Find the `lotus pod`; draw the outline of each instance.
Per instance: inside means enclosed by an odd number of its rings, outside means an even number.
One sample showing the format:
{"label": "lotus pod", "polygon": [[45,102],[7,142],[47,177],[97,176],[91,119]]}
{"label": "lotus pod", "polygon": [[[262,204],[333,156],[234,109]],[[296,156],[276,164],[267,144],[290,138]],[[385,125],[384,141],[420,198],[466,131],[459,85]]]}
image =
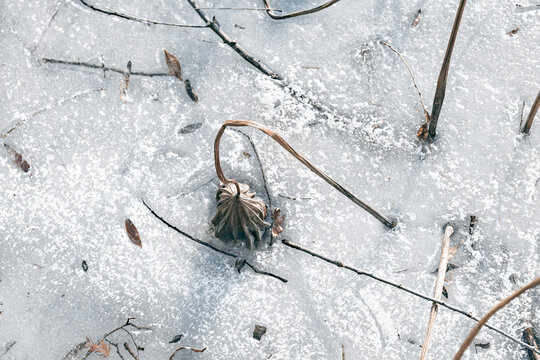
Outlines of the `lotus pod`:
{"label": "lotus pod", "polygon": [[263,220],[267,217],[267,205],[262,199],[255,197],[255,193],[249,192],[249,186],[246,184],[239,184],[235,182],[230,182],[225,184],[221,183],[216,195],[218,202],[216,213],[211,223],[215,226],[215,236],[224,242],[235,241],[244,241],[249,249],[253,249],[262,243],[262,235],[266,227],[271,225]]}

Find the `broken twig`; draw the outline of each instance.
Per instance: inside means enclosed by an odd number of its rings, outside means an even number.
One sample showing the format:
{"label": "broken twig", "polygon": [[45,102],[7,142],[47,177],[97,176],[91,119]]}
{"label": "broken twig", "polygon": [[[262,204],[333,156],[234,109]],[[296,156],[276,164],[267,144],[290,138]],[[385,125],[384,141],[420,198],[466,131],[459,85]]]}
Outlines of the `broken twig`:
{"label": "broken twig", "polygon": [[[49,58],[41,58],[45,63],[62,64],[74,66],[78,66],[91,68],[98,69],[105,71],[109,71],[124,74],[125,70],[120,68],[103,66],[103,64],[99,65],[85,62],[77,61],[62,60]],[[149,77],[164,76],[173,76],[167,72],[151,72],[133,71],[129,74],[132,76],[145,76]]]}
{"label": "broken twig", "polygon": [[[452,360],[460,360],[466,350],[470,345],[482,327],[482,326],[486,325],[487,326],[486,322],[498,311],[503,308],[514,299],[519,296],[526,291],[535,287],[540,284],[540,277],[538,277],[526,285],[517,290],[494,306],[479,320],[477,325],[473,328],[467,337],[462,344],[460,348]],[[540,353],[536,348],[527,344],[527,347],[537,353]]]}
{"label": "broken twig", "polygon": [[[452,311],[462,314],[475,321],[480,321],[480,319],[469,312],[460,309],[451,305],[446,304],[445,302],[426,295],[424,295],[402,285],[385,279],[373,274],[344,264],[340,261],[331,259],[292,242],[288,240],[282,240],[282,243],[287,246],[305,253],[341,268],[343,268],[353,272],[361,276],[365,276],[375,280],[406,292],[422,299],[435,303]],[[530,345],[499,329],[486,323],[483,325],[489,328],[530,350],[540,353],[540,352]]]}
{"label": "broken twig", "polygon": [[[142,201],[146,208],[159,220],[170,228],[193,241],[199,244],[207,247],[217,252],[222,254],[236,259],[240,259],[241,257],[233,253],[220,249],[213,245],[202,240],[198,239],[174,226],[165,220],[161,217],[151,208],[146,203],[143,198]],[[255,273],[269,276],[277,279],[285,283],[289,282],[288,280],[272,273],[260,270],[250,263],[246,261],[245,265],[251,268]]]}
{"label": "broken twig", "polygon": [[[453,225],[447,225],[445,229],[441,250],[440,260],[438,270],[433,298],[440,300],[441,299],[449,258],[450,242],[450,238],[454,230]],[[431,309],[428,326],[422,349],[420,360],[426,360],[432,334],[439,306],[439,305],[433,302]]]}
{"label": "broken twig", "polygon": [[248,54],[237,42],[231,38],[223,31],[218,23],[215,18],[210,19],[206,13],[199,8],[194,0],[187,0],[188,2],[206,24],[205,27],[209,27],[215,34],[219,36],[224,43],[230,47],[236,52],[243,58],[253,66],[266,75],[274,79],[279,80],[283,80],[283,78],[264,64],[259,60]]}
{"label": "broken twig", "polygon": [[169,358],[169,360],[172,360],[176,353],[182,350],[189,350],[194,352],[201,353],[205,351],[206,349],[206,347],[202,349],[198,349],[190,347],[180,347],[175,350],[174,351]]}
{"label": "broken twig", "polygon": [[320,11],[327,8],[340,1],[341,0],[331,0],[319,6],[310,9],[293,12],[281,15],[275,14],[269,4],[269,0],[263,0],[266,11],[270,18],[277,20],[281,20],[299,16],[310,14]]}
{"label": "broken twig", "polygon": [[90,4],[85,0],[78,0],[82,5],[94,11],[102,13],[111,16],[113,16],[124,19],[148,24],[169,26],[187,28],[204,28],[209,27],[206,25],[194,25],[184,24],[170,23],[158,21],[151,20],[130,15],[118,12],[105,8],[101,8],[94,5]]}

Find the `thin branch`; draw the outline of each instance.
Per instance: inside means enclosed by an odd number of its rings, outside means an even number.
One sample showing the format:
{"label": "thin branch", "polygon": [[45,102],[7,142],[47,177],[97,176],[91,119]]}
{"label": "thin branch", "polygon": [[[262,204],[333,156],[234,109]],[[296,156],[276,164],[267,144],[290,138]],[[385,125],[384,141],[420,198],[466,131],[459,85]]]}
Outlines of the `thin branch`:
{"label": "thin branch", "polygon": [[211,179],[204,183],[198,186],[187,192],[178,194],[176,195],[170,195],[166,197],[168,198],[175,198],[188,195],[193,193],[194,192],[207,185],[212,183],[213,181],[217,179],[217,176],[215,176],[211,178]]}
{"label": "thin branch", "polygon": [[[440,301],[442,295],[447,267],[449,259],[450,237],[454,230],[453,226],[447,225],[444,233],[439,264],[434,293],[433,297]],[[428,326],[422,349],[420,360],[426,360],[432,334],[439,306],[438,304],[433,303],[431,309]]]}
{"label": "thin branch", "polygon": [[[417,292],[400,284],[385,279],[368,272],[366,272],[344,264],[340,261],[331,259],[319,254],[299,245],[286,240],[282,240],[283,244],[294,249],[301,251],[338,267],[347,269],[359,275],[368,277],[377,281],[391,286],[420,298],[439,305],[448,309],[466,316],[471,319],[477,322],[481,320],[470,312],[459,309],[442,301],[434,298]],[[528,344],[497,328],[486,323],[485,326],[493,330],[515,342],[532,351],[540,353],[537,349]]]}
{"label": "thin branch", "polygon": [[298,200],[311,200],[311,198],[307,197],[293,197],[281,194],[279,194],[277,195],[283,198],[295,201]]}
{"label": "thin branch", "polygon": [[524,134],[528,134],[532,125],[534,118],[540,107],[540,90],[533,104],[522,131]]}
{"label": "thin branch", "polygon": [[466,0],[460,0],[459,6],[456,15],[452,30],[438,80],[432,108],[431,117],[429,124],[429,138],[432,139],[436,136],[436,129],[440,112],[442,107],[445,95],[447,79],[449,70],[450,62],[459,27],[466,3]]}
{"label": "thin branch", "polygon": [[410,67],[400,52],[396,50],[393,46],[388,43],[383,41],[378,41],[382,44],[388,47],[398,55],[407,68],[413,82],[415,88],[416,88],[424,114],[427,120],[429,118],[429,114],[427,110],[424,102],[419,88],[417,84],[412,71]]}
{"label": "thin branch", "polygon": [[[240,258],[240,256],[230,252],[220,249],[213,245],[202,240],[198,239],[174,226],[165,220],[161,217],[151,208],[146,203],[143,198],[142,201],[146,208],[159,220],[170,228],[193,241],[199,244],[207,247],[217,252],[222,254],[236,259]],[[289,281],[288,280],[272,273],[260,270],[250,263],[246,261],[246,265],[250,267],[255,273],[266,275],[277,279],[285,283]]]}
{"label": "thin branch", "polygon": [[139,360],[138,355],[135,354],[129,345],[129,343],[128,342],[124,342],[124,347],[129,354],[136,360]]}
{"label": "thin branch", "polygon": [[124,19],[149,24],[169,26],[185,28],[205,28],[209,25],[197,25],[181,24],[164,22],[151,20],[130,15],[118,12],[105,8],[101,8],[88,3],[86,0],[78,0],[82,5],[94,11]]}
{"label": "thin branch", "polygon": [[19,116],[14,119],[19,118],[21,119],[13,125],[6,131],[1,134],[0,137],[4,139],[12,132],[18,127],[33,117],[38,115],[43,112],[51,109],[57,106],[59,106],[66,102],[91,93],[96,92],[107,90],[104,88],[99,88],[97,89],[92,89],[78,92],[71,96],[67,98],[63,98],[52,104],[47,105],[44,107],[30,114]]}
{"label": "thin branch", "polygon": [[275,20],[281,20],[299,16],[310,14],[320,11],[331,6],[336,3],[341,0],[330,0],[327,2],[311,9],[303,10],[290,13],[281,15],[275,14],[269,4],[269,0],[263,0],[264,5],[267,13],[269,17]]}
{"label": "thin branch", "polygon": [[[470,345],[482,327],[482,326],[486,325],[487,326],[486,322],[497,312],[504,307],[514,299],[516,298],[526,291],[540,285],[540,277],[538,277],[521,288],[517,290],[494,306],[485,314],[471,331],[467,337],[454,357],[453,360],[459,360]],[[528,345],[535,352],[540,353],[535,347]]]}
{"label": "thin branch", "polygon": [[187,0],[188,2],[206,24],[205,27],[209,27],[213,32],[221,38],[224,43],[230,47],[235,51],[243,58],[253,66],[264,74],[271,77],[273,79],[280,80],[284,79],[278,74],[265,65],[259,60],[250,55],[234,40],[227,35],[221,28],[218,22],[214,19],[210,19],[206,14],[206,13],[199,8],[194,0]]}
{"label": "thin branch", "polygon": [[119,359],[125,360],[120,351],[119,347],[117,343],[114,343],[107,339],[105,341],[109,342],[108,343],[116,348],[116,351],[118,355],[121,358]]}
{"label": "thin branch", "polygon": [[[114,72],[118,73],[123,74],[125,73],[125,69],[104,66],[104,64],[99,65],[85,62],[77,61],[62,60],[49,58],[41,58],[45,63],[62,64],[74,66],[78,66]],[[168,76],[173,76],[168,72],[152,72],[136,71],[131,72],[131,76],[145,76],[149,77]]]}
{"label": "thin branch", "polygon": [[[151,330],[151,328],[144,326],[139,326],[130,322],[135,318],[133,317],[128,317],[126,323],[106,333],[98,343],[102,341],[106,341],[113,345],[117,348],[117,352],[123,360],[123,358],[119,353],[118,345],[110,342],[107,338],[114,333],[118,331],[122,331],[126,332],[131,339],[137,350],[137,356],[140,348],[138,345],[134,337],[129,330],[125,329],[128,327],[132,327],[138,330]],[[90,349],[81,360],[85,360],[93,353]]]}

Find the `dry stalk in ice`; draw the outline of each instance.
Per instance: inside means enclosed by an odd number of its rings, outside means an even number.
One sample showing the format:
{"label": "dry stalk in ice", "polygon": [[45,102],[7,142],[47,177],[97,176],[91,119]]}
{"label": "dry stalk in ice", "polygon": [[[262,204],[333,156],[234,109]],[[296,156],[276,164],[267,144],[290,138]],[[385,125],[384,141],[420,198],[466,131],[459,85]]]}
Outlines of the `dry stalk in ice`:
{"label": "dry stalk in ice", "polygon": [[247,126],[255,128],[268,135],[309,169],[365,210],[390,229],[395,227],[396,223],[383,216],[313,165],[296,151],[278,134],[265,126],[252,121],[244,120],[228,120],[222,126],[216,136],[214,146],[215,167],[217,175],[221,182],[217,195],[219,201],[217,210],[212,222],[216,227],[215,231],[216,237],[226,241],[232,236],[233,239],[245,239],[247,246],[251,249],[261,243],[261,232],[268,224],[264,222],[267,211],[267,206],[260,198],[255,198],[254,194],[249,192],[249,187],[234,180],[226,178],[223,173],[220,162],[219,146],[222,135],[227,127],[242,127]]}
{"label": "dry stalk in ice", "polygon": [[[454,230],[453,225],[447,225],[444,232],[440,259],[436,281],[434,293],[433,297],[438,300],[440,300],[442,295],[447,267],[450,256],[450,238]],[[439,305],[433,302],[431,309],[427,331],[423,345],[420,360],[426,360],[430,342],[439,306]]]}
{"label": "dry stalk in ice", "polygon": [[540,107],[540,91],[539,91],[528,116],[524,127],[523,128],[522,132],[526,134],[528,134],[532,125],[534,117],[535,117],[537,112]]}
{"label": "dry stalk in ice", "polygon": [[428,125],[426,122],[421,126],[425,127],[429,125],[429,133],[428,138],[433,139],[436,134],[436,129],[439,116],[441,110],[445,95],[446,86],[451,58],[456,39],[466,2],[466,0],[460,0],[459,6],[457,12],[450,37],[438,80],[431,114],[431,118]]}
{"label": "dry stalk in ice", "polygon": [[[457,360],[461,359],[463,355],[466,350],[470,345],[480,330],[493,315],[501,309],[505,307],[506,305],[526,291],[535,287],[540,284],[540,277],[537,278],[521,288],[517,290],[513,293],[501,301],[496,305],[489,310],[480,320],[477,324],[471,331],[467,337],[454,357],[453,360]],[[535,348],[533,348],[535,353],[539,351]]]}

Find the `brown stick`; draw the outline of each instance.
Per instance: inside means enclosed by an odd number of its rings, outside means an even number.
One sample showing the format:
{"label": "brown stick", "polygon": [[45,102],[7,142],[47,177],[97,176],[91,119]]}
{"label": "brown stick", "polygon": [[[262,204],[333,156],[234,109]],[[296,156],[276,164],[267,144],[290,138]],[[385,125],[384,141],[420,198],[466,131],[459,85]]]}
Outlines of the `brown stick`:
{"label": "brown stick", "polygon": [[[447,225],[444,233],[439,264],[434,293],[433,297],[439,300],[441,299],[447,267],[449,259],[449,251],[450,237],[454,230],[453,226]],[[422,349],[420,360],[424,360],[426,359],[435,322],[439,306],[439,305],[433,302],[431,309],[428,327]]]}
{"label": "brown stick", "polygon": [[[215,166],[217,175],[221,182],[226,183],[236,183],[237,188],[238,186],[235,180],[227,179],[224,175],[221,167],[219,150],[220,140],[225,130],[228,126],[237,127],[249,126],[257,129],[269,136],[313,172],[324,180],[359,206],[365,210],[386,226],[389,228],[394,228],[396,223],[388,219],[359,199],[349,191],[336,182],[323,172],[317,168],[293,149],[282,137],[272,130],[262,125],[252,121],[244,120],[228,120],[221,127],[216,136],[214,146]],[[240,193],[239,187],[236,192]]]}
{"label": "brown stick", "polygon": [[[360,276],[365,276],[382,283],[386,284],[420,298],[431,302],[463,315],[477,322],[481,320],[471,313],[448,304],[443,301],[434,298],[427,295],[424,295],[403,285],[383,278],[371,273],[353,267],[345,264],[338,260],[334,260],[313,251],[300,245],[294,243],[285,239],[281,242],[287,246],[305,253],[341,268],[348,270],[355,273]],[[532,346],[501,330],[486,323],[485,326],[490,329],[502,335],[528,349],[532,351],[540,354],[540,351],[536,349]]]}
{"label": "brown stick", "polygon": [[[471,331],[467,337],[454,357],[453,360],[460,360],[466,350],[470,345],[480,330],[493,315],[498,311],[504,307],[514,299],[519,296],[526,291],[530,289],[535,287],[540,284],[540,277],[538,277],[521,288],[517,290],[509,296],[504,299],[497,304],[493,307],[483,316],[475,327]],[[536,351],[538,350],[532,348]]]}
{"label": "brown stick", "polygon": [[319,6],[315,7],[311,9],[303,10],[286,14],[281,15],[275,14],[269,4],[269,0],[263,0],[264,5],[267,13],[272,19],[277,20],[281,20],[294,17],[310,14],[320,11],[331,6],[336,3],[341,0],[331,0]]}
{"label": "brown stick", "polygon": [[537,112],[540,107],[540,90],[533,104],[524,127],[522,131],[524,134],[528,134],[532,125],[534,117],[535,117]]}
{"label": "brown stick", "polygon": [[460,0],[459,6],[457,12],[450,37],[438,80],[429,125],[429,138],[432,139],[435,137],[437,124],[442,105],[444,100],[447,80],[450,63],[451,58],[458,31],[465,6],[467,0]]}
{"label": "brown stick", "polygon": [[[529,325],[524,331],[524,336],[527,342],[531,345],[538,349],[538,346],[536,342],[535,335],[533,329]],[[531,360],[540,360],[540,355],[537,353],[532,353],[534,352],[528,350],[529,356]]]}
{"label": "brown stick", "polygon": [[190,347],[183,347],[183,346],[178,348],[170,355],[169,360],[172,360],[177,352],[183,350],[189,350],[193,352],[203,353],[206,349],[206,347],[202,349],[198,349]]}
{"label": "brown stick", "polygon": [[227,35],[221,28],[218,22],[209,18],[196,4],[195,0],[187,0],[188,2],[206,24],[205,26],[209,27],[213,32],[221,38],[224,43],[230,47],[236,52],[243,58],[253,66],[266,75],[274,79],[279,80],[283,80],[283,78],[275,72],[265,65],[259,60],[255,58],[250,55],[234,40]]}

